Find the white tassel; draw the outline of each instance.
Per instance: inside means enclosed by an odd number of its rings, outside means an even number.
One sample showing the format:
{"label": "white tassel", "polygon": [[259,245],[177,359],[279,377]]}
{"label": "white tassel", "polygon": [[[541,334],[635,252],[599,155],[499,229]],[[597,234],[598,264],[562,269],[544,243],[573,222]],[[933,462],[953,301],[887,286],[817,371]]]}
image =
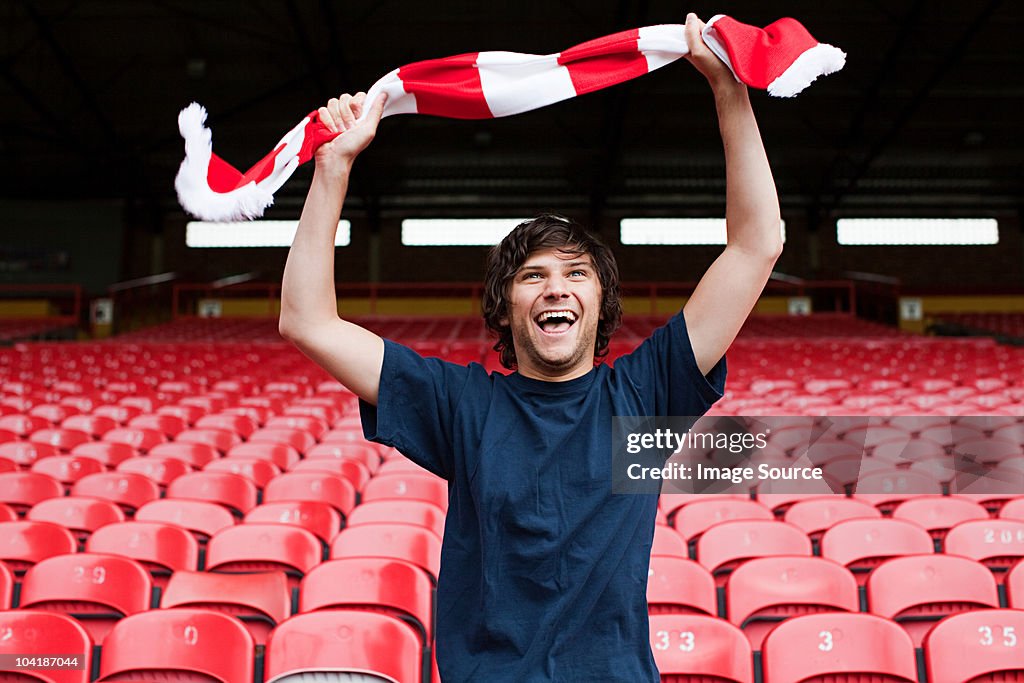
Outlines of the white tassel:
{"label": "white tassel", "polygon": [[845,64],[846,54],[841,50],[829,44],[821,43],[802,53],[784,72],[768,85],[767,90],[770,96],[781,97],[792,97],[798,94],[812,83],[820,76],[827,75],[841,70]]}

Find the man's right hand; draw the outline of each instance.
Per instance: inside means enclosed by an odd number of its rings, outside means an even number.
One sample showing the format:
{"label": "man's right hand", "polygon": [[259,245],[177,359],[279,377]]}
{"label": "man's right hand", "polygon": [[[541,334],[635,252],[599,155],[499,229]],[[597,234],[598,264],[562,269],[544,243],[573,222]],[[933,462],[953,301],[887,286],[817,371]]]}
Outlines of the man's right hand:
{"label": "man's right hand", "polygon": [[332,141],[321,146],[315,154],[317,167],[340,168],[347,171],[357,156],[367,147],[374,138],[387,98],[386,93],[382,93],[372,104],[372,108],[360,122],[367,93],[359,92],[354,95],[344,94],[337,98],[332,98],[327,105],[318,109],[320,121],[331,131],[344,133]]}

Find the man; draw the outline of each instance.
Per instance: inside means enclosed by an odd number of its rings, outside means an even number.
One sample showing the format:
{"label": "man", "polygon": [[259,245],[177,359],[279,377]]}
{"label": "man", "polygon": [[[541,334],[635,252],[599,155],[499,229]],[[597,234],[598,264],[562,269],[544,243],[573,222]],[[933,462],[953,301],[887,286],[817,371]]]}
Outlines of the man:
{"label": "man", "polygon": [[619,312],[617,272],[610,252],[570,221],[546,215],[518,227],[490,255],[484,305],[487,324],[500,334],[496,348],[516,371],[507,377],[420,356],[338,317],[334,287],[333,240],[353,161],[374,137],[382,102],[360,123],[364,95],[335,99],[319,112],[328,126],[346,133],[317,152],[316,171],[284,273],[280,332],[360,397],[366,437],[398,447],[407,457],[449,481],[450,500],[437,593],[436,656],[443,681],[620,681],[632,683],[659,680],[649,644],[645,591],[657,501],[653,495],[611,495],[611,418],[617,415],[701,415],[722,395],[725,374],[724,355],[758,297],[781,250],[780,215],[774,184],[746,90],[700,40],[701,21],[689,14],[686,24],[691,63],[707,78],[714,93],[726,157],[728,245],[701,280],[682,312],[612,368],[593,363],[618,323]]}

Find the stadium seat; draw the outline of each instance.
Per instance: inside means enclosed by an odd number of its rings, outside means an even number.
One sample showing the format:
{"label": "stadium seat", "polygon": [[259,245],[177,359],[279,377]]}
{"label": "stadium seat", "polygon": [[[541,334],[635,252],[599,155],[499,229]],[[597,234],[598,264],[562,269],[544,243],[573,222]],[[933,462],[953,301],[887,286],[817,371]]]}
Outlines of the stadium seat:
{"label": "stadium seat", "polygon": [[207,572],[177,571],[171,577],[161,597],[160,608],[189,607],[210,609],[230,615],[241,620],[258,646],[263,646],[270,631],[291,615],[291,598],[285,573],[277,571],[240,574]]}
{"label": "stadium seat", "polygon": [[424,500],[381,500],[361,503],[354,508],[346,520],[346,526],[351,527],[365,524],[397,522],[422,526],[434,532],[438,537],[443,539],[445,520],[445,513],[435,505]]}
{"label": "stadium seat", "polygon": [[5,680],[14,683],[27,681],[49,683],[88,683],[92,666],[92,656],[93,644],[86,630],[74,619],[63,615],[28,609],[18,609],[0,612],[0,632],[4,633],[0,641],[0,656],[9,657],[48,653],[60,653],[76,659],[73,667],[18,672],[4,671],[2,675]]}
{"label": "stadium seat", "polygon": [[68,488],[84,476],[104,471],[103,465],[97,460],[85,456],[59,455],[44,458],[35,462],[30,469],[33,472],[42,474],[52,477]]}
{"label": "stadium seat", "polygon": [[853,498],[874,505],[885,513],[889,513],[899,503],[912,498],[928,495],[943,495],[942,483],[929,474],[915,471],[891,469],[871,472],[860,477],[853,492]]}
{"label": "stadium seat", "polygon": [[275,428],[263,427],[252,434],[249,438],[248,443],[278,443],[290,446],[301,455],[305,453],[316,444],[316,439],[308,432],[302,429],[281,427]]}
{"label": "stadium seat", "polygon": [[182,418],[165,414],[145,413],[132,418],[127,425],[130,428],[137,428],[154,430],[161,433],[169,439],[173,439],[187,428],[187,425]]}
{"label": "stadium seat", "polygon": [[1024,611],[1016,609],[989,609],[969,612],[948,617],[935,625],[924,640],[924,655],[926,671],[930,683],[1001,681],[1018,681],[1024,673],[1024,650],[1019,642],[1024,629]]}
{"label": "stadium seat", "polygon": [[225,454],[233,447],[241,443],[241,437],[236,433],[221,429],[194,429],[182,431],[175,439],[175,443],[193,443],[211,446],[221,454]]}
{"label": "stadium seat", "polygon": [[363,462],[346,458],[337,459],[319,458],[310,458],[306,458],[293,464],[290,468],[289,472],[322,472],[339,475],[348,480],[357,490],[361,490],[371,478],[371,473]]}
{"label": "stadium seat", "polygon": [[22,467],[29,467],[37,460],[60,454],[60,450],[51,445],[19,441],[10,441],[0,444],[0,458],[11,462]]}
{"label": "stadium seat", "polygon": [[191,467],[183,461],[173,458],[167,458],[148,455],[129,458],[123,461],[114,469],[118,472],[139,474],[151,480],[161,488],[165,489],[169,483],[179,477],[192,471]]}
{"label": "stadium seat", "polygon": [[720,522],[739,519],[762,519],[773,520],[774,516],[768,508],[753,500],[718,499],[708,496],[707,500],[694,502],[675,511],[669,522],[687,543],[694,543],[707,529]]}
{"label": "stadium seat", "polygon": [[41,561],[27,571],[22,582],[19,607],[61,613],[76,618],[87,631],[95,644],[101,645],[111,627],[122,617],[149,609],[151,603],[152,579],[145,569],[133,560],[113,555],[80,553],[52,557]]}
{"label": "stadium seat", "polygon": [[914,523],[928,530],[934,539],[941,542],[950,528],[959,522],[975,519],[989,519],[988,511],[982,505],[970,500],[953,496],[927,496],[903,501],[892,510],[892,517]]}
{"label": "stadium seat", "polygon": [[108,468],[113,468],[125,460],[140,455],[136,449],[127,444],[98,441],[79,445],[72,449],[71,455],[79,455],[96,459]]}
{"label": "stadium seat", "polygon": [[835,561],[851,570],[860,585],[865,585],[870,570],[887,559],[903,555],[926,554],[934,552],[934,545],[930,534],[920,526],[903,520],[885,519],[851,519],[836,524],[823,534],[820,542],[821,556]]}
{"label": "stadium seat", "polygon": [[717,603],[715,582],[709,571],[692,560],[664,555],[650,557],[647,587],[648,614],[706,614],[712,616],[717,615]]}
{"label": "stadium seat", "polygon": [[223,505],[239,518],[257,505],[258,492],[255,484],[243,475],[226,472],[209,472],[203,471],[189,473],[176,479],[168,485],[166,495],[167,499],[203,500]]}
{"label": "stadium seat", "polygon": [[4,503],[0,503],[0,522],[11,521],[16,521],[18,517],[17,513],[8,505]]}
{"label": "stadium seat", "polygon": [[[254,672],[254,642],[240,621],[212,610],[173,608],[143,612],[124,618],[115,625],[105,640],[101,659],[99,681],[206,681],[212,683],[252,683]],[[153,647],[139,647],[148,642]]]}
{"label": "stadium seat", "polygon": [[[381,463],[381,458],[375,447],[365,442],[361,443],[353,441],[329,441],[330,432],[328,432],[321,443],[311,448],[305,455],[307,460],[322,459],[353,459],[361,462],[370,470],[371,474],[377,473]],[[426,471],[418,468],[421,473]]]}
{"label": "stadium seat", "polygon": [[696,683],[700,681],[715,681],[723,683],[754,683],[753,659],[749,643],[740,630],[725,620],[697,614],[656,614],[650,616],[650,646],[664,683]]}
{"label": "stadium seat", "polygon": [[102,441],[110,443],[119,443],[127,445],[145,454],[158,444],[166,442],[167,438],[163,433],[153,429],[141,428],[119,427],[107,432],[101,437]]}
{"label": "stadium seat", "polygon": [[867,518],[877,519],[882,517],[881,511],[867,503],[837,495],[814,498],[796,502],[786,509],[782,519],[804,531],[815,542],[819,541],[822,534],[838,522],[848,519]]}
{"label": "stadium seat", "polygon": [[859,598],[857,582],[848,570],[835,562],[819,557],[790,556],[757,558],[749,560],[735,569],[729,577],[725,590],[728,620],[745,632],[753,650],[760,651],[765,635],[780,622],[798,615],[832,611],[858,612]]}
{"label": "stadium seat", "polygon": [[195,422],[194,427],[202,429],[218,429],[232,432],[244,439],[248,439],[251,434],[258,428],[258,424],[251,417],[235,414],[213,414],[203,416]]}
{"label": "stadium seat", "polygon": [[985,566],[967,558],[951,555],[934,554],[901,557],[888,560],[877,567],[868,578],[866,586],[869,612],[891,619],[901,624],[911,637],[916,647],[920,647],[925,635],[937,621],[952,614],[975,609],[1000,607],[996,580]]}
{"label": "stadium seat", "polygon": [[111,419],[119,425],[125,425],[132,418],[144,412],[138,407],[126,405],[106,404],[98,406],[93,409],[91,414]]}
{"label": "stadium seat", "polygon": [[944,542],[944,552],[948,554],[961,555],[982,562],[993,572],[997,580],[1002,584],[1006,571],[1024,557],[1024,522],[1015,520],[1001,519],[969,520],[953,526],[947,533]]}
{"label": "stadium seat", "polygon": [[269,419],[264,426],[264,429],[298,429],[307,432],[312,436],[314,440],[319,440],[328,430],[328,424],[318,418],[310,416],[286,415],[279,415]]}
{"label": "stadium seat", "polygon": [[10,472],[0,473],[0,502],[6,504],[19,513],[25,513],[31,507],[41,501],[51,498],[64,496],[64,488],[60,481],[49,475],[35,472]]}
{"label": "stadium seat", "polygon": [[210,462],[202,468],[203,472],[225,472],[243,476],[252,481],[258,490],[262,490],[270,480],[281,474],[281,470],[270,461],[256,459],[232,457],[224,457]]}
{"label": "stadium seat", "polygon": [[913,683],[917,681],[917,670],[913,643],[904,630],[894,622],[874,615],[832,612],[795,617],[783,622],[769,633],[763,642],[763,683],[793,683],[803,681],[839,680],[853,682]]}
{"label": "stadium seat", "polygon": [[104,472],[86,476],[79,480],[72,486],[71,495],[80,496],[89,496],[113,501],[123,508],[127,514],[131,514],[145,503],[160,498],[161,492],[158,484],[142,474],[119,472]]}
{"label": "stadium seat", "polygon": [[717,585],[724,585],[729,572],[744,561],[756,557],[779,555],[812,555],[811,540],[798,528],[784,522],[764,520],[734,520],[717,524],[706,531],[697,542],[696,560],[715,575]]}
{"label": "stadium seat", "polygon": [[210,537],[220,530],[234,525],[237,521],[228,509],[216,503],[204,501],[160,499],[148,503],[139,508],[134,515],[135,521],[158,522],[176,525],[189,531],[201,544],[205,544]]}
{"label": "stadium seat", "polygon": [[381,523],[379,524],[367,524],[343,529],[335,538],[331,546],[330,559],[336,559],[352,557],[372,557],[405,560],[423,569],[435,582],[440,568],[441,541],[434,533],[422,527],[401,523]]}
{"label": "stadium seat", "polygon": [[243,521],[247,523],[266,523],[289,524],[311,531],[328,549],[330,544],[341,528],[343,519],[340,513],[328,503],[315,500],[295,500],[264,503],[255,507],[247,513]]}
{"label": "stadium seat", "polygon": [[1006,598],[1008,607],[1019,609],[1024,609],[1024,562],[1018,562],[1010,568],[1005,577],[1004,581]]}
{"label": "stadium seat", "polygon": [[315,472],[288,472],[276,477],[266,485],[263,498],[264,502],[272,502],[314,500],[328,503],[342,515],[347,517],[356,504],[356,491],[349,480],[339,475],[313,471]]}
{"label": "stadium seat", "polygon": [[73,532],[81,544],[95,530],[108,524],[125,521],[125,516],[121,508],[114,502],[97,498],[82,496],[70,496],[44,500],[32,507],[26,514],[26,520],[49,522],[63,526]]}
{"label": "stadium seat", "polygon": [[254,522],[239,524],[222,530],[213,535],[207,543],[205,571],[244,573],[256,571],[283,571],[288,575],[289,587],[294,588],[308,571],[320,563],[323,554],[320,542],[311,532],[293,525]]}
{"label": "stadium seat", "polygon": [[69,453],[75,446],[92,441],[92,437],[84,431],[65,428],[45,428],[34,431],[29,437],[28,440],[33,443],[40,443],[52,445],[57,448],[63,453]]}
{"label": "stadium seat", "polygon": [[172,572],[182,569],[193,570],[198,568],[199,544],[187,530],[170,524],[141,521],[128,521],[104,526],[94,532],[86,542],[85,551],[92,553],[104,553],[124,556],[140,562],[150,573],[157,587],[163,588]]}
{"label": "stadium seat", "polygon": [[427,474],[421,475],[411,474],[374,476],[362,491],[362,501],[367,502],[375,500],[394,499],[408,499],[423,500],[434,504],[446,512],[448,508],[448,486],[447,482],[435,476]]}
{"label": "stadium seat", "polygon": [[651,553],[652,556],[667,556],[681,558],[689,558],[689,553],[685,539],[673,528],[669,526],[656,525],[652,544]]}
{"label": "stadium seat", "polygon": [[75,552],[77,548],[76,539],[69,530],[62,526],[44,521],[9,521],[0,523],[0,561],[4,562],[16,575],[20,575],[31,566],[40,561],[49,557]]}
{"label": "stadium seat", "polygon": [[25,414],[12,414],[8,415],[0,416],[0,430],[10,432],[21,438],[26,438],[34,432],[50,427],[50,422],[42,417]]}
{"label": "stadium seat", "polygon": [[219,451],[212,445],[205,443],[175,441],[157,445],[149,452],[147,456],[163,458],[171,458],[180,460],[193,468],[201,468],[220,457]]}
{"label": "stadium seat", "polygon": [[272,443],[254,443],[246,442],[233,447],[227,452],[226,457],[231,458],[246,458],[264,460],[271,462],[283,471],[287,470],[301,459],[297,450],[286,444]]}
{"label": "stadium seat", "polygon": [[353,557],[326,561],[312,569],[300,584],[299,612],[333,609],[367,610],[389,614],[409,623],[416,630],[422,647],[428,647],[432,641],[433,627],[433,587],[429,578],[415,565],[395,559]]}
{"label": "stadium seat", "polygon": [[376,680],[414,683],[424,680],[425,660],[419,641],[412,627],[390,615],[361,611],[333,610],[297,614],[280,625],[269,635],[265,657],[265,683],[296,683],[306,679],[306,673],[330,680],[369,683]]}

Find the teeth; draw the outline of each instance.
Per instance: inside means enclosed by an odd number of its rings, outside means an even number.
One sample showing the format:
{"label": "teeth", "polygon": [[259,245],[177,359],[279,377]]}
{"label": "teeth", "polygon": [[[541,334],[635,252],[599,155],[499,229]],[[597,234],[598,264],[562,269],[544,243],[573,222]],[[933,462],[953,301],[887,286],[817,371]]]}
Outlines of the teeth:
{"label": "teeth", "polygon": [[538,322],[543,322],[553,317],[563,317],[567,319],[571,322],[575,322],[577,318],[576,314],[572,311],[567,310],[563,311],[548,311],[541,314],[537,319]]}

